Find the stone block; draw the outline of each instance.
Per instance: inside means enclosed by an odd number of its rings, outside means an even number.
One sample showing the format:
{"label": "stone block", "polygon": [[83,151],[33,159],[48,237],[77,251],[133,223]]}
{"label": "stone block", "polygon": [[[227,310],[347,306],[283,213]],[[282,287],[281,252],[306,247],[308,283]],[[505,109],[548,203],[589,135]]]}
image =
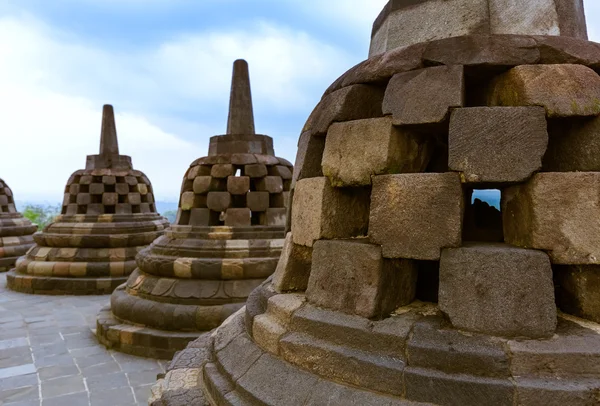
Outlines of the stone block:
{"label": "stone block", "polygon": [[274,194],[270,194],[270,207],[278,208],[287,207],[289,206],[290,196],[290,192],[281,192],[283,193]]}
{"label": "stone block", "polygon": [[557,299],[557,303],[560,309],[565,312],[573,315],[600,323],[600,266],[596,265],[572,265],[570,266],[556,266],[554,273]]}
{"label": "stone block", "polygon": [[342,122],[360,119],[380,117],[383,115],[381,109],[384,94],[383,89],[375,86],[359,84],[349,86],[336,91],[324,97],[314,110],[309,118],[304,130],[318,136],[325,136],[331,124],[335,122]]}
{"label": "stone block", "polygon": [[443,250],[440,262],[439,308],[445,313],[456,328],[480,333],[510,337],[547,338],[554,334],[557,323],[557,316],[551,267],[548,255],[540,251],[521,249],[502,244],[480,244]]}
{"label": "stone block", "polygon": [[246,165],[244,168],[244,175],[253,178],[260,178],[264,177],[268,175],[268,170],[265,164],[252,164],[250,165]]}
{"label": "stone block", "polygon": [[130,193],[127,195],[126,202],[133,205],[137,205],[141,204],[141,195],[138,193]]}
{"label": "stone block", "polygon": [[230,176],[227,180],[227,191],[233,195],[245,195],[250,189],[250,177],[246,176]]}
{"label": "stone block", "polygon": [[394,125],[409,125],[438,124],[448,119],[450,108],[463,107],[465,102],[464,70],[462,65],[454,66],[439,66],[402,73],[394,75],[388,84],[383,102],[383,113],[392,115]]}
{"label": "stone block", "polygon": [[266,176],[262,178],[255,181],[256,189],[259,191],[265,191],[271,193],[280,193],[284,190],[282,178],[275,176]]}
{"label": "stone block", "polygon": [[102,183],[106,185],[115,185],[116,183],[116,177],[111,175],[107,176],[103,176],[102,179]]}
{"label": "stone block", "polygon": [[312,256],[312,248],[307,247],[300,245],[294,244],[291,233],[287,233],[280,259],[274,274],[272,283],[274,288],[277,292],[285,292],[302,291],[306,290],[311,270]]}
{"label": "stone block", "polygon": [[596,43],[580,39],[569,37],[547,36],[536,36],[534,37],[540,52],[540,63],[547,64],[554,64],[567,63],[578,64],[595,67],[600,64],[600,47]]}
{"label": "stone block", "polygon": [[260,223],[269,226],[284,227],[286,224],[286,220],[287,208],[267,208],[263,215],[265,220]]}
{"label": "stone block", "polygon": [[211,176],[215,178],[226,178],[235,174],[235,170],[232,164],[216,164],[212,166],[211,171]]}
{"label": "stone block", "polygon": [[371,176],[383,174],[419,172],[424,170],[429,162],[430,154],[432,150],[426,138],[419,136],[410,130],[393,126],[391,117],[358,120],[341,123],[335,123],[330,126],[326,140],[322,163],[323,174],[327,176],[334,187],[366,186],[371,184]]}
{"label": "stone block", "polygon": [[87,209],[86,214],[91,215],[99,215],[104,214],[105,210],[105,206],[102,204],[96,203],[91,204],[87,205]]}
{"label": "stone block", "polygon": [[568,265],[600,264],[600,172],[572,172],[568,173],[537,173],[527,183],[513,186],[503,190],[502,197],[502,208],[505,242],[520,247],[544,250],[548,252],[553,263]]}
{"label": "stone block", "polygon": [[225,226],[232,227],[247,227],[251,226],[251,212],[249,208],[227,208],[224,220]]}
{"label": "stone block", "polygon": [[246,196],[246,204],[249,209],[254,212],[262,212],[269,208],[270,198],[270,194],[267,192],[248,192]]}
{"label": "stone block", "polygon": [[461,172],[462,181],[466,183],[498,183],[521,182],[526,180],[542,167],[542,162],[548,143],[548,136],[545,112],[542,107],[474,107],[454,110],[451,116],[449,135],[449,170]]}
{"label": "stone block", "polygon": [[[207,196],[199,195],[192,192],[185,192],[181,194],[180,201],[180,205],[179,205],[182,210],[189,210],[193,208],[203,208],[207,207]],[[210,192],[213,193],[221,193],[219,192]]]}
{"label": "stone block", "polygon": [[138,183],[138,181],[136,177],[134,176],[125,176],[125,181],[128,185],[132,186],[136,186]]}
{"label": "stone block", "polygon": [[298,180],[306,178],[319,177],[323,176],[321,165],[326,140],[325,137],[315,136],[309,131],[305,131],[301,135],[298,142],[298,148],[294,168],[293,177],[294,183]]}
{"label": "stone block", "polygon": [[392,260],[383,258],[380,246],[370,244],[365,240],[319,240],[313,246],[312,267],[306,293],[307,300],[317,306],[369,318],[384,318],[400,306],[408,304],[413,300],[415,295],[417,274],[416,264],[409,260]]}
{"label": "stone block", "polygon": [[464,199],[459,175],[455,173],[406,174],[374,176],[370,210],[369,233],[372,242],[382,246],[383,256],[387,258],[400,258],[426,260],[439,260],[442,248],[461,246],[462,223]]}
{"label": "stone block", "polygon": [[293,240],[295,244],[311,247],[315,241],[320,239],[349,238],[366,235],[368,223],[369,209],[369,190],[364,188],[333,188],[326,177],[304,179],[297,182],[294,194],[292,214],[292,225]]}
{"label": "stone block", "polygon": [[292,176],[292,171],[289,167],[281,165],[277,165],[268,168],[269,175],[281,177],[283,180],[287,180],[292,179],[293,175]]}
{"label": "stone block", "polygon": [[189,225],[194,226],[210,226],[210,209],[206,208],[192,208],[190,211],[190,216]]}
{"label": "stone block", "polygon": [[104,184],[100,183],[91,183],[89,187],[89,193],[92,195],[102,195],[104,192]]}
{"label": "stone block", "polygon": [[78,193],[77,195],[77,199],[76,201],[78,205],[86,205],[91,203],[91,195],[88,193]]}
{"label": "stone block", "polygon": [[600,118],[594,117],[594,118],[579,120],[553,120],[549,122],[549,142],[548,149],[543,162],[543,170],[549,172],[600,172],[600,136]]}
{"label": "stone block", "polygon": [[209,192],[207,198],[207,207],[214,211],[221,212],[227,210],[231,206],[232,202],[231,194],[227,192]]}
{"label": "stone block", "polygon": [[374,24],[369,55],[370,57],[397,48],[424,42],[459,36],[489,34],[542,35],[561,35],[588,39],[582,0],[544,0],[526,1],[504,0],[425,0],[416,1],[391,0],[384,8]]}
{"label": "stone block", "polygon": [[193,184],[193,189],[194,193],[199,194],[206,194],[211,191],[219,191],[219,182],[218,178],[214,178],[211,176],[199,176],[194,179]]}
{"label": "stone block", "polygon": [[132,208],[131,204],[125,203],[117,203],[115,206],[115,213],[118,214],[132,214]]}
{"label": "stone block", "polygon": [[600,114],[600,76],[590,68],[581,65],[567,64],[558,64],[554,65],[528,65],[518,66],[499,76],[491,83],[487,96],[489,106],[544,106],[548,117],[563,117],[596,116]]}

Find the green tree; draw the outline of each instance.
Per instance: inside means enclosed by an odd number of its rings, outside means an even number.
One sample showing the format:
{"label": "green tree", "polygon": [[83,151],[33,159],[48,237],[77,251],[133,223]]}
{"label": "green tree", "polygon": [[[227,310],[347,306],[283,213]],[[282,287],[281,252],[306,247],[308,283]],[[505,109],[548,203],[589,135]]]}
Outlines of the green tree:
{"label": "green tree", "polygon": [[175,223],[176,218],[177,214],[177,210],[169,210],[162,213],[162,214],[171,224]]}
{"label": "green tree", "polygon": [[55,219],[56,216],[60,214],[61,209],[61,205],[48,205],[44,206],[40,205],[35,205],[27,204],[22,213],[24,217],[28,219],[34,223],[38,225],[38,229],[42,230]]}

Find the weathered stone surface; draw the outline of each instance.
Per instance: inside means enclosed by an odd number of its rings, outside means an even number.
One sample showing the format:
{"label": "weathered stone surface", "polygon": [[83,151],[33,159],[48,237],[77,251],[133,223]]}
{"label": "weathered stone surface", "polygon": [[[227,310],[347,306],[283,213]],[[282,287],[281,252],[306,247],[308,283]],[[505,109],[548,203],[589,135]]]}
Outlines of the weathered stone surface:
{"label": "weathered stone surface", "polygon": [[211,172],[211,176],[215,178],[228,178],[229,176],[233,176],[235,172],[233,165],[229,164],[217,164],[213,166],[212,167]]}
{"label": "weathered stone surface", "polygon": [[265,191],[272,194],[276,193],[280,193],[284,190],[282,177],[277,176],[266,176],[256,181],[256,189],[259,191]]}
{"label": "weathered stone surface", "polygon": [[394,127],[390,117],[360,120],[334,124],[330,127],[326,140],[322,163],[324,175],[328,177],[333,187],[363,186],[370,185],[372,175],[419,172],[424,170],[429,160],[432,149],[429,144],[427,139],[416,134],[410,130]]}
{"label": "weathered stone surface", "polygon": [[250,177],[246,176],[229,176],[227,182],[227,190],[230,194],[235,195],[243,195],[247,193],[250,189]]}
{"label": "weathered stone surface", "polygon": [[382,117],[381,106],[384,94],[383,89],[376,86],[358,84],[346,87],[330,94],[324,97],[311,114],[303,131],[309,131],[314,135],[326,135],[329,127],[333,123],[368,118]]}
{"label": "weathered stone surface", "polygon": [[385,318],[398,307],[412,302],[415,296],[417,272],[415,262],[408,260],[395,260],[383,259],[380,246],[370,244],[365,240],[321,240],[314,243],[313,249],[312,268],[306,292],[306,296],[309,302],[318,306],[370,318]]}
{"label": "weathered stone surface", "polygon": [[521,182],[526,180],[542,167],[542,162],[548,143],[548,135],[544,109],[540,107],[478,107],[453,110],[450,120],[449,143],[449,169],[460,172],[464,183],[498,183]]}
{"label": "weathered stone surface", "polygon": [[571,37],[555,36],[535,36],[534,38],[540,53],[540,63],[547,64],[557,64],[561,63],[578,64],[594,67],[600,65],[600,48],[597,43],[581,39]]}
{"label": "weathered stone surface", "polygon": [[572,265],[570,266],[556,266],[554,270],[554,276],[557,299],[557,303],[560,309],[567,313],[600,323],[600,266],[596,265]]}
{"label": "weathered stone surface", "polygon": [[495,106],[544,106],[548,117],[563,117],[596,116],[600,113],[600,76],[590,68],[581,65],[565,64],[555,65],[525,65],[516,67],[496,78],[490,86],[488,93],[488,105]]}
{"label": "weathered stone surface", "polygon": [[264,213],[264,217],[265,219],[263,223],[268,226],[284,227],[286,223],[286,219],[287,209],[285,208],[271,208],[266,209]]}
{"label": "weathered stone surface", "polygon": [[440,262],[440,279],[439,302],[440,310],[447,314],[454,327],[471,331],[500,336],[539,338],[552,336],[556,328],[557,319],[551,266],[547,255],[543,252],[516,248],[501,244],[480,244],[443,250]]}
{"label": "weathered stone surface", "polygon": [[463,209],[463,194],[459,175],[454,173],[443,174],[411,174],[374,176],[369,225],[369,236],[372,242],[382,246],[383,256],[387,258],[402,258],[426,260],[438,260],[442,248],[460,246],[461,240]]}
{"label": "weathered stone surface", "polygon": [[224,220],[225,226],[234,227],[247,227],[251,225],[251,208],[228,208],[225,213],[225,217]]}
{"label": "weathered stone surface", "polygon": [[465,90],[463,66],[441,66],[422,69],[398,74],[392,77],[386,90],[383,102],[383,113],[392,115],[394,125],[408,125],[437,124],[447,119],[450,108],[461,107],[465,104]]}
{"label": "weathered stone surface", "polygon": [[246,165],[244,169],[244,175],[253,178],[261,178],[268,175],[268,170],[265,164],[252,164],[250,165]]}
{"label": "weathered stone surface", "polygon": [[548,150],[544,158],[543,165],[543,170],[549,172],[596,172],[600,171],[600,137],[597,136],[600,132],[600,118],[595,117],[588,119],[563,121],[565,120],[552,120],[549,124],[549,141]]}
{"label": "weathered stone surface", "polygon": [[333,188],[326,177],[302,179],[296,185],[293,202],[292,217],[292,231],[294,243],[305,246],[312,247],[314,242],[319,239],[346,238],[364,236],[367,231],[369,208],[369,191],[362,188]]}
{"label": "weathered stone surface", "polygon": [[246,196],[246,202],[247,206],[251,211],[255,211],[259,212],[264,211],[269,208],[270,196],[268,192],[248,192]]}
{"label": "weathered stone surface", "polygon": [[275,290],[279,292],[302,291],[306,290],[311,270],[312,256],[312,248],[306,247],[298,244],[294,244],[291,233],[287,233],[282,253],[273,277],[273,286]]}
{"label": "weathered stone surface", "polygon": [[224,211],[230,207],[232,203],[231,194],[227,192],[209,192],[207,198],[207,207],[214,211],[220,212]]}
{"label": "weathered stone surface", "polygon": [[519,247],[546,250],[554,264],[600,264],[600,173],[592,172],[582,172],[578,173],[538,173],[525,184],[513,186],[504,190],[502,197],[502,208],[505,242]]}
{"label": "weathered stone surface", "polygon": [[302,179],[323,176],[321,164],[326,141],[325,137],[314,136],[309,130],[302,133],[298,142],[298,148],[294,168],[293,179],[294,183]]}

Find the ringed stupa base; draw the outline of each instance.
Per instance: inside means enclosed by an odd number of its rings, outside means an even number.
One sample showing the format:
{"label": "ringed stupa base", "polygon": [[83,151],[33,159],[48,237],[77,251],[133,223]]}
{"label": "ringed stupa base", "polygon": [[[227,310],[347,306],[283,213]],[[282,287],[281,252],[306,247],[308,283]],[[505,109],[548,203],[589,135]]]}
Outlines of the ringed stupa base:
{"label": "ringed stupa base", "polygon": [[307,303],[303,294],[277,294],[265,284],[250,296],[246,308],[234,315],[215,331],[204,335],[175,357],[166,374],[153,388],[151,406],[216,405],[456,405],[592,405],[600,403],[600,325],[563,314],[559,315],[557,332],[552,338],[543,340],[508,339],[459,331],[446,322],[434,304],[419,302],[398,309],[392,317],[378,321],[318,308]]}

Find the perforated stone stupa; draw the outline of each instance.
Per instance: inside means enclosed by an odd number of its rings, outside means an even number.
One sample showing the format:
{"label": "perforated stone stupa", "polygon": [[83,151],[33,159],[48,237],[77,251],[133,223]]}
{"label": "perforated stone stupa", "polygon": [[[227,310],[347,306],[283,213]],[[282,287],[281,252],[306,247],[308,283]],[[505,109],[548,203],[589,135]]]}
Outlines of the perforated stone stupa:
{"label": "perforated stone stupa", "polygon": [[61,214],[41,232],[34,235],[35,245],[26,255],[18,260],[16,267],[7,274],[7,286],[16,291],[39,294],[71,294],[76,295],[99,294],[109,294],[118,286],[124,283],[135,268],[135,256],[140,250],[162,234],[169,221],[157,214],[150,180],[141,172],[133,169],[130,157],[119,154],[113,107],[105,104],[103,111],[100,147],[100,154],[87,156],[86,169],[74,172],[68,180],[65,190]]}
{"label": "perforated stone stupa", "polygon": [[13,193],[7,184],[0,177],[0,272],[5,272],[14,267],[17,258],[25,254],[34,243],[31,235],[37,231],[37,226],[33,224],[19,213],[16,208]]}
{"label": "perforated stone stupa", "polygon": [[[583,14],[574,19],[564,10],[581,9],[581,1],[496,1],[506,14],[528,18],[519,36],[477,32],[455,37],[455,25],[426,7],[440,6],[449,11],[485,1],[392,1],[397,16],[420,20],[423,34],[410,45],[372,56],[335,81],[311,115],[301,135],[295,169],[291,227],[275,275],[251,294],[245,307],[210,334],[203,335],[173,360],[166,375],[153,389],[152,405],[422,405],[600,405],[600,228],[600,75],[600,45],[579,38],[563,36],[538,36],[537,22],[551,10],[583,32]],[[502,196],[501,211],[471,197],[479,189],[498,189]],[[443,28],[445,33],[430,41],[418,42]]]}
{"label": "perforated stone stupa", "polygon": [[275,271],[283,244],[286,209],[292,178],[292,164],[284,159],[275,157],[271,137],[255,134],[248,66],[245,61],[239,60],[234,63],[227,134],[211,137],[208,156],[194,161],[184,175],[177,219],[164,235],[137,256],[138,267],[124,286],[119,287],[111,297],[111,310],[105,309],[98,315],[97,336],[101,342],[118,350],[138,355],[170,358],[203,332],[219,326],[225,319],[243,306],[249,294]]}

